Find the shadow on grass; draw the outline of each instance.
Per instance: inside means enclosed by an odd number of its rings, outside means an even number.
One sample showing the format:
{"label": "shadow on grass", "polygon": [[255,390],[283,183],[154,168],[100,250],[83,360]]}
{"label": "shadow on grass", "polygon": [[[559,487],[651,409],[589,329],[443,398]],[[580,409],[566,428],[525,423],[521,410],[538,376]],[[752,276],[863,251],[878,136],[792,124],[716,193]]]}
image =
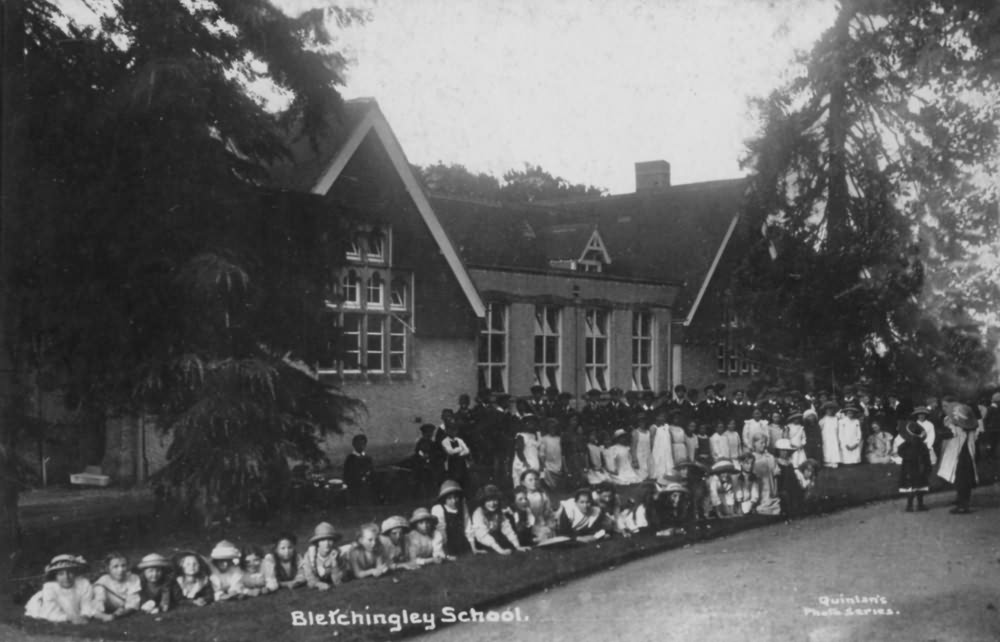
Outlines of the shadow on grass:
{"label": "shadow on grass", "polygon": [[[303,589],[246,601],[175,610],[161,617],[135,616],[110,623],[94,623],[74,628],[23,619],[21,608],[4,605],[0,618],[22,627],[25,632],[111,639],[228,641],[265,640],[376,640],[425,633],[427,623],[407,623],[394,632],[391,620],[373,624],[293,626],[311,614],[359,614],[363,616],[434,617],[434,628],[443,627],[446,606],[458,611],[498,609],[514,600],[592,573],[708,539],[727,536],[781,521],[770,517],[751,516],[706,522],[686,535],[669,537],[643,536],[559,549],[538,549],[505,557],[495,555],[473,556],[451,563],[375,579],[350,582],[325,593]],[[896,497],[897,466],[875,465],[824,471],[817,486],[819,498],[813,516]],[[244,541],[262,541],[269,537],[258,530],[256,534],[246,531]],[[992,480],[997,466],[982,466],[982,478]]]}

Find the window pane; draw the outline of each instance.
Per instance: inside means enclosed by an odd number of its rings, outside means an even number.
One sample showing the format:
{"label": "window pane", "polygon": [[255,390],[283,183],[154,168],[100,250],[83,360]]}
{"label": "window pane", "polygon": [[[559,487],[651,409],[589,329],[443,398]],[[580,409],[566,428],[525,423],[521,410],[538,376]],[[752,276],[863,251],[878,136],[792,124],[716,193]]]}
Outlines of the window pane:
{"label": "window pane", "polygon": [[557,350],[558,344],[558,337],[547,337],[544,339],[545,343],[545,352],[544,356],[546,364],[553,364],[558,362]]}
{"label": "window pane", "polygon": [[501,336],[493,336],[491,341],[490,352],[490,361],[493,363],[503,363],[506,361],[505,356],[505,337]]}
{"label": "window pane", "polygon": [[535,363],[540,363],[544,362],[545,356],[545,337],[541,336],[534,336],[534,359]]}

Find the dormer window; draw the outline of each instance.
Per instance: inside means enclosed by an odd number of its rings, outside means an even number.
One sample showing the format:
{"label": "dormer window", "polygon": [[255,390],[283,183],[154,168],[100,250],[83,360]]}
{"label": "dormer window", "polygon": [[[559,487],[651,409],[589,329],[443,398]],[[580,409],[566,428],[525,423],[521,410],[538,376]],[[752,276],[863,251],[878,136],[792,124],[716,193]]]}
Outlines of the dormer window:
{"label": "dormer window", "polygon": [[604,243],[596,227],[592,232],[590,237],[581,255],[575,264],[578,271],[599,273],[603,271],[603,266],[611,264],[611,258],[607,251]]}
{"label": "dormer window", "polygon": [[391,234],[389,226],[373,225],[368,225],[357,228],[349,244],[346,256],[347,261],[354,263],[369,264],[389,264]]}

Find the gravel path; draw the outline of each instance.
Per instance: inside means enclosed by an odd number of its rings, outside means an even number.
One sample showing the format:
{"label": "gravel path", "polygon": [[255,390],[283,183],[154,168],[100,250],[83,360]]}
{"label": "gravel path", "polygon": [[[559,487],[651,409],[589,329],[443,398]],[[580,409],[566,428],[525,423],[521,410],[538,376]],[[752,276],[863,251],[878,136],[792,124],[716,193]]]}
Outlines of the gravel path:
{"label": "gravel path", "polygon": [[[973,515],[949,515],[952,492],[929,497],[927,513],[904,513],[902,501],[884,503],[762,529],[656,556],[562,586],[509,605],[529,620],[518,624],[479,623],[450,626],[426,637],[436,642],[451,640],[575,640],[635,641],[642,640],[883,640],[1000,641],[1000,486],[976,489]],[[850,598],[872,603],[849,604],[841,598]]]}

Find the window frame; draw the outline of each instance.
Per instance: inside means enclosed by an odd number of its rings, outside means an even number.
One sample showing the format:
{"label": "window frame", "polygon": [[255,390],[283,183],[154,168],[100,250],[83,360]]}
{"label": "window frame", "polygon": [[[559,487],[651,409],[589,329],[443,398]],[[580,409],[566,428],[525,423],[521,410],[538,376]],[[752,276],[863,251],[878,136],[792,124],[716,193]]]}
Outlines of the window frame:
{"label": "window frame", "polygon": [[[655,357],[656,337],[656,318],[651,310],[632,310],[632,327],[631,346],[632,350],[631,365],[631,390],[636,391],[655,391],[656,361]],[[636,375],[641,373],[645,371],[648,387],[642,387]],[[642,361],[642,348],[645,344],[647,348],[648,362]],[[648,334],[642,334],[642,319],[648,320],[647,326]]]}
{"label": "window frame", "polygon": [[[482,387],[495,392],[507,393],[509,389],[509,324],[510,306],[505,303],[497,302],[487,302],[486,307],[486,313],[482,320],[477,338],[477,379]],[[502,351],[502,361],[494,361],[492,357],[494,353],[494,342],[497,337],[501,337],[503,342]],[[494,315],[498,310],[500,314],[502,328],[498,330],[493,329]],[[494,371],[498,371],[501,389],[497,390],[494,386]],[[486,361],[481,358],[485,353]]]}
{"label": "window frame", "polygon": [[[584,313],[585,339],[584,362],[584,375],[588,388],[607,391],[612,388],[610,367],[611,359],[612,310],[604,308],[585,308]],[[603,330],[599,327],[598,318],[604,318]],[[597,357],[599,352],[603,355],[603,362],[590,357]],[[603,344],[603,350],[598,351],[598,346]],[[603,385],[599,375],[603,373]]]}
{"label": "window frame", "polygon": [[[554,305],[538,304],[534,308],[533,361],[533,369],[534,385],[540,385],[546,388],[554,387],[562,391],[562,343],[563,307]],[[554,351],[554,362],[548,359],[549,342],[554,339],[555,344]],[[555,316],[554,324],[549,322],[548,312],[553,312]],[[554,368],[554,372],[550,377],[549,368]]]}

